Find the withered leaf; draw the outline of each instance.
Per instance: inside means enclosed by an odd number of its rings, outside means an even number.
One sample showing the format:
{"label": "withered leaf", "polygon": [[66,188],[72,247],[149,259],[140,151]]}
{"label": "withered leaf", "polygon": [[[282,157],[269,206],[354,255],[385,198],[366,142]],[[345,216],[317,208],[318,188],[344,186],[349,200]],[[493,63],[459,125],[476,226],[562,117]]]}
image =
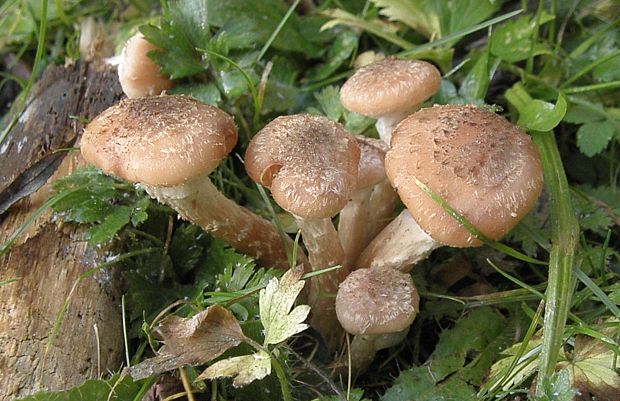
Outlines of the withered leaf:
{"label": "withered leaf", "polygon": [[[594,399],[612,401],[620,401],[620,376],[615,369],[614,361],[616,357],[613,351],[600,340],[580,335],[575,337],[575,346],[572,356],[569,360],[559,362],[556,368],[565,368],[569,372],[572,385],[578,392],[575,400],[587,400]],[[617,327],[610,327],[601,332],[611,339],[617,332]]]}
{"label": "withered leaf", "polygon": [[260,380],[270,374],[271,370],[271,363],[270,356],[264,351],[259,351],[253,354],[230,358],[216,362],[205,370],[196,380],[216,379],[214,378],[235,376],[233,383],[233,387],[241,387],[246,385],[255,380]]}
{"label": "withered leaf", "polygon": [[203,364],[219,356],[227,350],[240,344],[246,338],[234,316],[226,309],[218,305],[214,305],[190,318],[183,318],[172,315],[164,319],[160,324],[158,331],[161,335],[165,344],[160,350],[157,356],[146,360],[128,369],[128,373],[135,379],[141,379],[157,373],[164,372],[185,365],[198,365]]}

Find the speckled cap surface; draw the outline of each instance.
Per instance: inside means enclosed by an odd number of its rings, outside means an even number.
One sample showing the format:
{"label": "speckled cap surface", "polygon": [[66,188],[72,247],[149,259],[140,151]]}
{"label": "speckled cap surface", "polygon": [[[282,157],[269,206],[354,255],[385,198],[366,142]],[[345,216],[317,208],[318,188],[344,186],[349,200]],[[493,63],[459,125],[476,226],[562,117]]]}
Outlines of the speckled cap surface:
{"label": "speckled cap surface", "polygon": [[98,116],[86,127],[81,140],[81,148],[84,158],[107,173],[127,180],[154,186],[169,186],[178,185],[199,175],[211,172],[236,144],[237,132],[232,118],[223,111],[215,107],[201,103],[187,96],[163,96],[123,100],[119,104],[109,108]]}
{"label": "speckled cap surface", "polygon": [[273,198],[282,208],[302,218],[322,218],[331,217],[340,211],[347,202],[356,184],[360,152],[356,139],[339,124],[324,117],[299,114],[295,115],[278,117],[268,124],[254,136],[245,153],[245,165],[249,176],[255,181],[271,189]]}
{"label": "speckled cap surface", "polygon": [[344,83],[340,91],[340,99],[343,106],[347,109],[368,116],[377,117],[387,114],[407,111],[420,104],[433,95],[438,90],[441,78],[440,72],[432,64],[418,60],[406,60],[390,57],[361,68]]}
{"label": "speckled cap surface", "polygon": [[543,182],[540,156],[530,137],[504,118],[492,112],[472,106],[448,105],[422,109],[403,120],[395,129],[392,136],[391,147],[386,156],[385,163],[388,178],[420,227],[435,240],[447,245],[464,247],[481,245],[480,241],[449,214],[416,184],[415,178],[422,182],[485,235],[492,239],[498,239],[510,230],[533,206],[541,191]]}
{"label": "speckled cap surface", "polygon": [[338,319],[345,330],[353,335],[368,334],[381,334],[399,332],[409,327],[415,318],[419,309],[419,296],[410,275],[394,269],[360,269],[352,272],[340,285],[336,299],[336,311]]}

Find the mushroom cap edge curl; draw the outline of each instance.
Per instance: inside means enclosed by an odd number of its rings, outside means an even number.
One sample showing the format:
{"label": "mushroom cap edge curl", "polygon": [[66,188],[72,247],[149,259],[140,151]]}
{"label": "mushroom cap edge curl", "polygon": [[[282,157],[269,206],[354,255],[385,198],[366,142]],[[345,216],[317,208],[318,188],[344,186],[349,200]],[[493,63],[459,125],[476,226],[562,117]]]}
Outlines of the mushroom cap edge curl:
{"label": "mushroom cap edge curl", "polygon": [[276,202],[287,211],[302,218],[328,218],[338,213],[346,204],[356,184],[360,154],[359,147],[354,137],[339,124],[321,116],[299,114],[277,117],[254,136],[245,153],[245,163],[248,174],[253,180],[269,188]]}

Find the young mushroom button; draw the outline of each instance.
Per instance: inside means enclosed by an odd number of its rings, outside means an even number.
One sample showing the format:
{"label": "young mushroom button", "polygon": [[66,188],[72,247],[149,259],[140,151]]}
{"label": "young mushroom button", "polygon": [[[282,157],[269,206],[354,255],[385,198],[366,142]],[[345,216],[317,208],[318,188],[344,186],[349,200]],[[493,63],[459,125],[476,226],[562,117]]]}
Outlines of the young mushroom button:
{"label": "young mushroom button", "polygon": [[[479,246],[482,242],[450,215],[416,183],[416,179],[423,183],[487,237],[494,240],[499,239],[518,223],[533,206],[542,189],[542,168],[539,154],[530,137],[505,119],[492,112],[472,106],[447,105],[423,109],[403,120],[394,130],[391,146],[385,158],[386,174],[413,218],[404,213],[387,226],[362,254],[358,263],[364,267],[390,266],[403,269],[425,256],[429,250],[442,244],[457,247]],[[418,237],[409,248],[389,249],[386,238],[402,237],[405,231],[412,237]]]}
{"label": "young mushroom button", "polygon": [[392,346],[401,341],[406,334],[409,327],[414,320],[419,310],[419,296],[410,275],[393,269],[360,269],[352,272],[341,284],[336,299],[336,310],[338,319],[346,331],[355,336],[351,345],[351,368],[355,371],[363,370],[372,360],[377,350]]}
{"label": "young mushroom button", "polygon": [[361,68],[344,83],[340,91],[340,99],[343,106],[348,110],[372,117],[377,118],[376,128],[381,139],[389,145],[392,127],[406,116],[414,112],[417,107],[434,94],[438,90],[441,78],[440,72],[431,64],[423,61],[415,60],[406,60],[390,57]]}
{"label": "young mushroom button", "polygon": [[[302,237],[307,250],[312,269],[317,270],[343,263],[343,250],[331,218],[345,206],[356,184],[360,151],[356,140],[341,125],[321,116],[293,115],[276,118],[255,135],[248,147],[245,156],[245,165],[249,176],[257,182],[269,188],[275,201],[283,208],[294,215],[301,230]],[[336,293],[339,275],[332,272],[318,276],[310,281],[309,298],[314,311],[311,323],[323,336],[329,345],[333,345],[333,338],[337,333],[337,324],[333,304],[333,298],[319,297],[319,294]]]}
{"label": "young mushroom button", "polygon": [[118,68],[119,80],[124,93],[130,98],[136,98],[161,94],[165,90],[169,89],[173,86],[173,82],[168,76],[161,73],[160,68],[153,60],[148,57],[148,53],[155,50],[159,50],[159,48],[147,41],[140,32],[129,38],[125,44],[122,51]]}
{"label": "young mushroom button", "polygon": [[[175,209],[184,218],[200,226],[215,237],[223,240],[241,252],[257,258],[264,265],[285,268],[289,266],[284,246],[275,226],[222,195],[210,181],[209,174],[232,149],[236,145],[237,133],[233,120],[223,111],[215,107],[203,104],[186,96],[161,96],[124,100],[100,114],[86,127],[81,140],[81,148],[84,158],[107,173],[140,184],[153,197]],[[292,240],[285,245],[292,248]]]}

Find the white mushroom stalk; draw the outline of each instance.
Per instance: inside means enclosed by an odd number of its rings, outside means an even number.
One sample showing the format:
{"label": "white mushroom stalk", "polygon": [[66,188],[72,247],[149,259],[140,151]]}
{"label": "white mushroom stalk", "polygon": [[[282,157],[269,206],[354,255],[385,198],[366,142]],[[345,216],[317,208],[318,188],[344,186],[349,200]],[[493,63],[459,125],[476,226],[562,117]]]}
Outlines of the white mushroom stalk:
{"label": "white mushroom stalk", "polygon": [[[257,258],[262,265],[286,268],[290,266],[284,246],[292,248],[293,244],[289,237],[284,245],[274,225],[223,196],[209,180],[209,174],[236,144],[237,134],[233,121],[226,113],[212,106],[206,105],[184,96],[162,96],[125,100],[101,113],[87,126],[81,140],[81,148],[84,158],[107,173],[137,183],[147,189],[150,194],[179,212],[182,217],[200,226],[215,237],[223,240],[239,251]],[[305,260],[304,255],[299,253],[300,263]]]}
{"label": "white mushroom stalk", "polygon": [[[249,176],[257,182],[269,188],[276,203],[295,216],[301,230],[302,238],[309,254],[311,268],[315,271],[343,263],[343,252],[338,235],[331,220],[346,204],[356,183],[360,151],[356,140],[339,124],[320,116],[293,115],[276,118],[255,135],[248,147],[245,156],[245,165]],[[333,295],[338,289],[339,275],[336,271],[311,278],[308,297],[312,310],[311,325],[320,332],[330,348],[334,348],[340,332],[334,309]]]}
{"label": "white mushroom stalk", "polygon": [[372,117],[377,118],[376,127],[381,139],[389,145],[393,126],[413,112],[438,90],[441,78],[439,71],[431,64],[423,61],[415,60],[405,60],[389,57],[361,68],[344,83],[340,91],[340,99],[343,106],[348,110]]}
{"label": "white mushroom stalk", "polygon": [[518,223],[533,206],[542,189],[542,169],[539,155],[530,137],[503,118],[489,111],[471,106],[435,106],[420,110],[402,121],[393,132],[392,145],[385,158],[386,175],[408,209],[382,231],[363,252],[358,262],[363,267],[387,267],[405,270],[425,257],[438,246],[469,247],[482,245],[481,241],[448,213],[417,184],[416,179],[423,183],[488,238],[498,240]]}

